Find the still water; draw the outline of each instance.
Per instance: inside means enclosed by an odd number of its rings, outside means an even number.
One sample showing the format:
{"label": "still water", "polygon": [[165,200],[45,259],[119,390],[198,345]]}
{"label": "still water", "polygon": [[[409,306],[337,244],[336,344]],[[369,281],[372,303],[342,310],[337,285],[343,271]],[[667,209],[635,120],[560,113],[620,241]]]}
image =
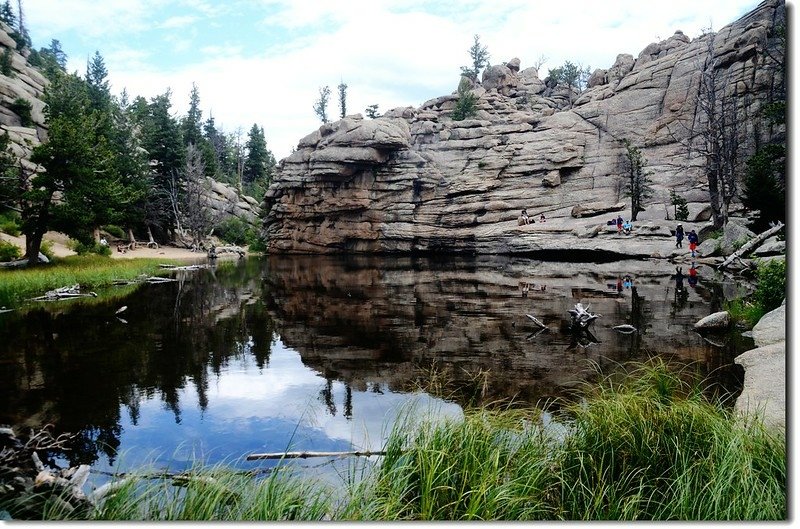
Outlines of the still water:
{"label": "still water", "polygon": [[[134,468],[144,463],[180,468],[199,460],[207,463],[232,462],[249,453],[294,450],[378,449],[397,416],[412,408],[439,415],[458,416],[465,402],[507,399],[534,404],[574,394],[575,389],[598,379],[597,370],[610,374],[619,364],[658,355],[705,375],[720,395],[734,395],[740,390],[742,373],[732,359],[753,344],[737,332],[706,339],[692,330],[695,321],[717,310],[742,287],[726,283],[702,266],[692,275],[666,262],[564,263],[515,258],[366,258],[286,256],[219,264],[215,269],[178,273],[176,282],[105,290],[98,299],[42,304],[0,315],[0,422],[22,428],[52,424],[55,432],[77,433],[63,459],[70,464],[89,463],[99,470]],[[578,301],[600,316],[583,336],[569,332],[567,311]],[[630,324],[640,331],[626,336],[611,327]],[[544,331],[532,322],[528,313],[546,324]]]}

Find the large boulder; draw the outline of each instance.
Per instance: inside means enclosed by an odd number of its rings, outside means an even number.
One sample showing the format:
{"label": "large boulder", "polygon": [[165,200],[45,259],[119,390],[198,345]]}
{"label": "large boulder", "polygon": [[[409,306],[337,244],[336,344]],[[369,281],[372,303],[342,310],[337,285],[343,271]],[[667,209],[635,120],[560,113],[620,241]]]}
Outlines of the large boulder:
{"label": "large boulder", "polygon": [[694,324],[695,330],[702,331],[710,331],[723,330],[729,328],[731,323],[730,314],[726,311],[719,311],[703,318]]}

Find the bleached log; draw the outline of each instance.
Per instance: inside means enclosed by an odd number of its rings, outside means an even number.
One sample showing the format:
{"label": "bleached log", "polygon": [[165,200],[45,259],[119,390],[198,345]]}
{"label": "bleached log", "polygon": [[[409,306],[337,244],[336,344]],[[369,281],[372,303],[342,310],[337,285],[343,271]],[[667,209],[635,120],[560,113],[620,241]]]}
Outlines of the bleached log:
{"label": "bleached log", "polygon": [[361,457],[384,456],[388,453],[385,451],[350,451],[328,452],[290,452],[268,453],[261,453],[251,454],[246,457],[246,461],[259,460],[294,459],[316,458],[319,457],[337,457],[354,456]]}
{"label": "bleached log", "polygon": [[719,265],[719,269],[724,269],[727,267],[737,259],[755,249],[762,244],[767,239],[780,231],[785,226],[780,221],[777,225],[767,230],[745,244],[738,250],[732,254]]}
{"label": "bleached log", "polygon": [[540,327],[545,328],[547,328],[546,325],[535,317],[529,314],[526,314],[527,317],[537,325]]}

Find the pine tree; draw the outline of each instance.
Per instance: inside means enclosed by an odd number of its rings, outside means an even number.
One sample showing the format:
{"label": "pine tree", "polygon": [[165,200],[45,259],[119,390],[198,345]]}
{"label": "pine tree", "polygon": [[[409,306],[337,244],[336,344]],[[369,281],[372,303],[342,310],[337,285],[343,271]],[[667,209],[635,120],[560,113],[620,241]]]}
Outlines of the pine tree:
{"label": "pine tree", "polygon": [[315,102],[313,107],[314,111],[321,121],[323,123],[328,123],[329,121],[327,112],[328,104],[331,92],[329,86],[325,86],[319,88],[319,99]]}
{"label": "pine tree", "polygon": [[187,145],[192,144],[198,147],[202,137],[201,126],[202,112],[199,107],[200,100],[197,86],[193,82],[190,97],[190,103],[188,112],[182,123],[182,128],[185,141]]}
{"label": "pine tree", "polygon": [[13,28],[16,24],[16,17],[14,13],[11,5],[10,0],[6,0],[0,7],[0,20],[6,24],[9,28]]}
{"label": "pine tree", "polygon": [[474,37],[474,42],[469,50],[469,54],[472,61],[472,66],[462,66],[461,71],[462,75],[470,79],[473,83],[477,81],[479,75],[482,69],[488,66],[490,57],[486,46],[481,46],[480,41],[480,37],[476,34]]}
{"label": "pine tree", "polygon": [[644,200],[652,195],[651,181],[649,178],[650,173],[644,169],[647,165],[647,160],[641,152],[639,148],[635,147],[628,139],[622,139],[625,149],[623,166],[624,165],[628,178],[626,185],[626,196],[631,197],[631,220],[635,221],[639,212],[644,211],[643,204]]}
{"label": "pine tree", "polygon": [[344,118],[346,114],[346,96],[347,86],[344,82],[340,82],[338,86],[339,103],[340,109],[340,118]]}

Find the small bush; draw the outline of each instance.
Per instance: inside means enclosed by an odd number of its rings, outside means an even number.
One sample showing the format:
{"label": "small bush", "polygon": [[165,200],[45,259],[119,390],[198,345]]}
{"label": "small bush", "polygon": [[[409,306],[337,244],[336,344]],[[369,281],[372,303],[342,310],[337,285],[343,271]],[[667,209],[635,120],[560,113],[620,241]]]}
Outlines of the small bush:
{"label": "small bush", "polygon": [[775,259],[764,263],[759,263],[757,271],[757,286],[753,296],[755,302],[760,304],[765,313],[770,311],[780,306],[786,296],[786,261],[782,259]]}
{"label": "small bush", "polygon": [[103,227],[105,231],[114,237],[118,239],[125,239],[125,234],[124,230],[120,227],[115,225],[107,225]]}
{"label": "small bush", "polygon": [[219,238],[223,241],[229,244],[239,245],[243,245],[247,244],[247,235],[249,230],[249,226],[245,222],[238,218],[232,217],[225,221],[217,227],[216,232]]}
{"label": "small bush", "polygon": [[51,261],[54,259],[55,255],[53,249],[53,242],[48,240],[41,242],[40,252],[44,255]]}
{"label": "small bush", "polygon": [[112,252],[110,246],[105,246],[95,242],[88,244],[78,241],[70,241],[69,247],[79,255],[95,254],[103,256],[110,256]]}
{"label": "small bush", "polygon": [[11,50],[7,47],[0,55],[0,73],[5,76],[10,77],[14,77],[14,72],[12,68],[12,59]]}
{"label": "small bush", "polygon": [[21,232],[20,224],[21,224],[20,216],[16,212],[10,211],[5,213],[0,214],[0,232],[2,232],[14,236],[19,236]]}
{"label": "small bush", "polygon": [[471,85],[468,79],[462,77],[460,84],[459,82],[458,93],[459,97],[451,116],[454,121],[459,121],[473,117],[474,117],[477,112],[477,97],[471,92]]}
{"label": "small bush", "polygon": [[30,127],[34,123],[31,115],[32,107],[31,103],[24,98],[18,96],[9,106],[10,110],[19,116],[22,127]]}
{"label": "small bush", "polygon": [[0,240],[0,262],[7,262],[12,261],[21,257],[20,249],[15,245],[4,240]]}

